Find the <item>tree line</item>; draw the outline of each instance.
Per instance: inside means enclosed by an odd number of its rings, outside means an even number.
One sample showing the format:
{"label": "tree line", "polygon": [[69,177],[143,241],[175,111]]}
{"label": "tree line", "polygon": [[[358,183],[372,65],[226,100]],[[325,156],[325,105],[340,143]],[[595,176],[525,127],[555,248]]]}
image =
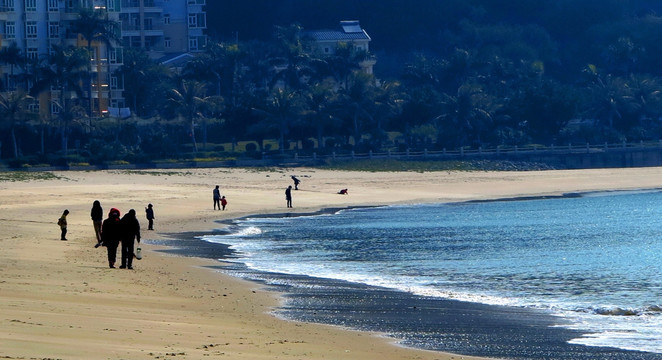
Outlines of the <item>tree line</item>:
{"label": "tree line", "polygon": [[[350,43],[341,43],[332,57],[313,52],[300,24],[277,25],[267,39],[210,41],[205,50],[176,72],[154,61],[141,49],[125,48],[120,74],[124,81],[124,96],[134,115],[130,119],[90,118],[86,107],[62,100],[63,107],[54,118],[37,118],[28,106],[44,87],[56,85],[71,92],[82,93],[90,73],[87,48],[54,48],[49,58],[37,64],[19,61],[25,56],[11,47],[0,52],[0,62],[20,69],[27,85],[25,91],[3,92],[0,98],[0,126],[9,131],[2,131],[2,158],[34,158],[37,163],[55,155],[61,158],[73,152],[83,159],[94,163],[112,160],[143,161],[151,159],[209,156],[234,156],[237,143],[249,141],[248,153],[283,152],[288,150],[326,152],[349,150],[360,152],[411,149],[445,149],[489,147],[506,145],[589,143],[659,140],[662,133],[662,80],[659,76],[660,46],[656,38],[662,28],[662,19],[651,12],[625,12],[622,6],[639,2],[603,1],[604,10],[576,36],[588,39],[583,42],[549,25],[521,21],[525,14],[540,13],[541,7],[567,2],[540,2],[508,12],[508,0],[500,8],[489,2],[472,1],[453,9],[458,19],[426,34],[426,45],[417,48],[393,52],[378,47],[372,54],[357,50]],[[360,63],[377,55],[376,76],[360,72]]]}

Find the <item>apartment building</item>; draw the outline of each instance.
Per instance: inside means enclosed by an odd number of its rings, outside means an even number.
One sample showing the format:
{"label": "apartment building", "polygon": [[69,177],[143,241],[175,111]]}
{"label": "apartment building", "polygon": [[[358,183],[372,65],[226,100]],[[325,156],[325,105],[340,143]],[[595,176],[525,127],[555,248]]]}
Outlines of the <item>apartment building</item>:
{"label": "apartment building", "polygon": [[[91,79],[89,86],[84,86],[82,99],[73,93],[61,94],[62,89],[53,86],[49,92],[42,93],[32,106],[34,111],[45,117],[56,114],[63,109],[62,100],[87,107],[92,116],[104,116],[110,108],[124,108],[126,104],[123,95],[123,80],[116,72],[122,65],[122,55],[125,48],[136,47],[146,49],[152,58],[157,59],[172,54],[176,56],[184,53],[202,51],[206,43],[204,32],[206,28],[205,0],[0,0],[0,49],[18,48],[22,57],[30,62],[47,59],[54,45],[88,47],[87,39],[71,31],[72,25],[79,17],[82,9],[106,10],[108,20],[117,23],[115,41],[92,41],[90,65]],[[24,73],[31,71],[29,67],[0,62],[0,83],[4,91],[13,91],[21,87],[29,90],[32,85]]]}
{"label": "apartment building", "polygon": [[142,48],[148,51],[151,58],[159,59],[165,56],[177,56],[185,53],[202,51],[206,43],[206,36],[203,32],[206,28],[206,14],[204,10],[207,0],[116,0],[121,2],[120,16],[123,44],[123,48]]}

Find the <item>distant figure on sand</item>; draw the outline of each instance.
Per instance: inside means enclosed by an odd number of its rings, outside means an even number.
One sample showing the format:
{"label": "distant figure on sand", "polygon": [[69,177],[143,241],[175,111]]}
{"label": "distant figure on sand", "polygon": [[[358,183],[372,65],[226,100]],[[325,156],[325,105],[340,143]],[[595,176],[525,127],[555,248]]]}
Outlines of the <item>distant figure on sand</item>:
{"label": "distant figure on sand", "polygon": [[223,195],[220,201],[221,201],[222,210],[225,210],[227,203],[226,197],[224,196]]}
{"label": "distant figure on sand", "polygon": [[135,239],[140,244],[140,226],[136,217],[136,213],[134,209],[131,209],[120,221],[122,235],[121,233],[121,264],[120,269],[132,269],[132,262],[134,255],[134,243]]}
{"label": "distant figure on sand", "polygon": [[154,216],[153,205],[150,203],[146,209],[145,207],[146,217],[148,221],[148,230],[154,230],[153,227],[153,221],[155,218]]}
{"label": "distant figure on sand", "polygon": [[292,197],[291,192],[292,188],[291,184],[285,191],[285,197],[287,202],[287,206],[288,208],[292,208]]}
{"label": "distant figure on sand", "polygon": [[214,210],[216,210],[218,205],[218,209],[221,210],[221,207],[220,202],[221,196],[220,192],[219,185],[216,185],[215,189],[213,190],[213,194]]}
{"label": "distant figure on sand", "polygon": [[347,195],[348,193],[348,189],[343,189],[339,191],[338,194],[340,194]]}
{"label": "distant figure on sand", "polygon": [[296,176],[292,175],[291,177],[294,183],[295,189],[296,190],[298,190],[298,186],[300,183],[300,181]]}
{"label": "distant figure on sand", "polygon": [[67,227],[67,220],[66,218],[69,213],[69,211],[65,209],[62,214],[57,223],[60,227],[61,231],[61,239],[62,241],[66,241]]}
{"label": "distant figure on sand", "polygon": [[103,245],[107,248],[108,260],[110,268],[115,268],[114,264],[116,263],[117,248],[122,235],[122,230],[120,222],[120,211],[113,207],[109,212],[108,218],[103,221],[101,237]]}
{"label": "distant figure on sand", "polygon": [[98,248],[101,244],[101,230],[103,219],[103,210],[98,200],[94,200],[90,215],[93,222],[94,229],[97,241],[95,248]]}

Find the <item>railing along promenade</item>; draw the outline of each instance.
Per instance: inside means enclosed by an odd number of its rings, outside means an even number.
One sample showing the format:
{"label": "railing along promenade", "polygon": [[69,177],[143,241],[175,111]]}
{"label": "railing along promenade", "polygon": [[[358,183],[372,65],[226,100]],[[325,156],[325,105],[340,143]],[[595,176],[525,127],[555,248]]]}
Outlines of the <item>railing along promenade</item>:
{"label": "railing along promenade", "polygon": [[[292,150],[281,153],[277,152],[262,153],[256,157],[240,157],[230,160],[182,160],[178,161],[166,160],[137,164],[76,165],[43,167],[39,166],[20,168],[27,171],[66,170],[131,169],[163,169],[274,166],[289,167],[322,165],[336,161],[351,161],[375,159],[391,159],[405,161],[498,160],[519,161],[546,164],[552,167],[572,169],[577,168],[633,167],[662,166],[662,140],[653,142],[587,144],[570,144],[563,146],[556,145],[500,146],[492,148],[463,148],[433,151],[424,149],[420,150],[369,152],[361,153],[352,151],[319,153],[313,151],[303,152]],[[0,170],[10,170],[1,167]]]}
{"label": "railing along promenade", "polygon": [[[444,150],[431,151],[426,149],[420,150],[409,150],[398,152],[391,151],[383,152],[374,152],[370,151],[366,153],[342,152],[320,155],[316,153],[301,155],[297,151],[293,153],[292,162],[315,162],[333,160],[387,159],[408,160],[451,160],[483,158],[487,159],[496,158],[541,157],[550,155],[597,154],[637,152],[646,151],[662,151],[662,140],[656,142],[616,143],[590,144],[568,144],[563,146],[555,145],[546,146],[540,145],[516,146],[500,146],[492,148],[461,148],[450,150]],[[264,155],[267,160],[271,155]]]}

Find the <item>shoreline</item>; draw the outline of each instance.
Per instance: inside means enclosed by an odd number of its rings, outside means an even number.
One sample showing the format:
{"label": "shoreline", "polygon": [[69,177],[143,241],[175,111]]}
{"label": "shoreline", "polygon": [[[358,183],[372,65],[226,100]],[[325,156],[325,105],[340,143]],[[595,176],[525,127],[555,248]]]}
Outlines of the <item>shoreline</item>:
{"label": "shoreline", "polygon": [[[656,359],[659,354],[608,347],[594,347],[572,344],[571,340],[581,337],[589,332],[565,328],[563,317],[543,310],[416,295],[400,290],[304,274],[289,274],[252,269],[240,262],[233,262],[236,252],[226,243],[204,241],[201,236],[220,236],[233,234],[227,227],[243,220],[258,218],[268,218],[272,219],[324,215],[346,210],[398,206],[385,204],[372,206],[355,206],[344,208],[323,208],[316,211],[304,213],[257,214],[217,221],[226,227],[212,232],[187,234],[174,245],[178,249],[162,251],[183,256],[201,257],[218,261],[218,265],[209,267],[217,272],[260,284],[262,288],[276,293],[284,302],[269,312],[282,320],[337,326],[342,329],[377,333],[406,349],[433,351],[488,357],[506,357],[516,359],[546,359],[551,350],[558,358],[577,358],[598,360],[608,357],[614,359]],[[547,196],[526,196],[510,198],[439,203],[421,203],[408,206],[416,206],[509,201],[520,201],[575,198],[591,195],[625,192],[659,192],[661,188],[643,188],[628,190],[605,190]],[[429,327],[430,318],[439,324],[454,324],[438,326],[445,332],[443,340],[454,345],[442,346],[429,342],[432,337],[430,332],[425,342],[413,335],[406,335],[399,328],[403,326],[408,329]],[[482,330],[465,324],[490,323],[489,327],[481,324],[480,328],[498,329],[509,328],[508,336],[495,340],[486,335]],[[465,337],[481,338],[479,345],[463,343]],[[352,312],[361,316],[344,314],[349,300],[352,304]],[[523,349],[517,342],[524,342],[528,347],[535,343],[531,350]],[[382,313],[379,308],[390,309],[398,315]],[[196,245],[204,247],[205,251],[189,250]],[[422,324],[408,319],[427,319]],[[222,251],[213,251],[218,246]],[[186,247],[190,243],[194,243],[192,247]]]}
{"label": "shoreline", "polygon": [[[216,221],[259,213],[271,215],[283,212],[282,189],[289,184],[289,173],[305,174],[301,190],[294,194],[294,213],[312,212],[325,207],[366,206],[489,199],[527,195],[552,195],[567,192],[662,187],[662,168],[641,168],[511,173],[485,172],[387,173],[338,172],[315,169],[288,170],[198,169],[167,172],[141,171],[57,172],[58,179],[0,183],[0,223],[5,230],[0,236],[0,269],[4,276],[0,283],[0,355],[10,358],[109,359],[200,358],[204,356],[230,356],[237,359],[279,358],[283,359],[364,358],[401,359],[453,359],[470,357],[398,347],[378,333],[345,330],[323,325],[283,321],[268,313],[279,304],[278,297],[251,282],[216,273],[205,267],[219,263],[203,259],[178,257],[156,251],[167,247],[166,234],[190,233],[218,227]],[[94,199],[100,199],[106,213],[110,207],[141,210],[149,202],[155,204],[155,232],[144,231],[143,260],[134,262],[135,271],[107,269],[104,251],[91,247],[95,242],[88,210]],[[211,212],[211,188],[219,182],[230,203],[226,212]],[[64,208],[70,209],[70,241],[61,242],[55,221]],[[351,196],[336,195],[337,188],[348,188]],[[153,240],[163,241],[165,246],[147,244]]]}

